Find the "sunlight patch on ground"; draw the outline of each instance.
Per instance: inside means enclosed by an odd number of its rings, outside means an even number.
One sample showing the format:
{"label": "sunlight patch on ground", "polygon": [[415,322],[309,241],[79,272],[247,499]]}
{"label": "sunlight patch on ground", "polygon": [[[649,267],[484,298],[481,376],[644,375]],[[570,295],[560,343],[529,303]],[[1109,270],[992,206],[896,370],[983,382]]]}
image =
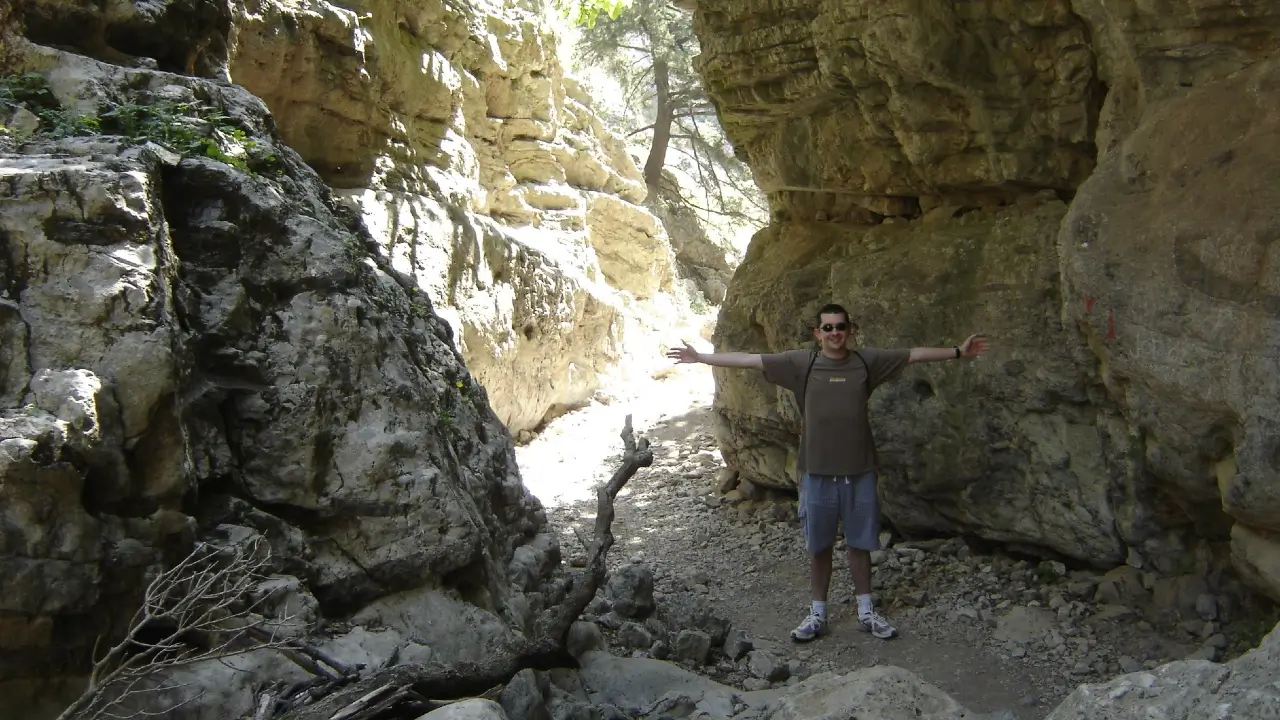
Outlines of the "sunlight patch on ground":
{"label": "sunlight patch on ground", "polygon": [[[681,365],[662,375],[661,379],[644,378],[622,387],[604,388],[613,398],[608,404],[593,402],[586,407],[555,419],[530,443],[516,448],[517,461],[526,487],[549,509],[595,498],[595,487],[609,478],[617,467],[617,461],[622,451],[621,431],[626,415],[631,413],[636,433],[643,433],[664,420],[681,416],[695,409],[710,407],[714,392],[714,381],[710,369],[700,365]],[[688,421],[676,421],[675,427],[689,426]],[[629,488],[624,488],[620,496],[631,493]]]}

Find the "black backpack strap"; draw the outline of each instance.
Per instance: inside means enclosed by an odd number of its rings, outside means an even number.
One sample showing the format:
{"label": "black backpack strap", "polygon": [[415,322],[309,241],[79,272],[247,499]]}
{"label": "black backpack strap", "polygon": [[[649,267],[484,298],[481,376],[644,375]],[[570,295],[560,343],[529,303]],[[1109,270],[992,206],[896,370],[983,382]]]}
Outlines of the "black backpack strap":
{"label": "black backpack strap", "polygon": [[864,365],[864,385],[867,397],[869,399],[871,393],[870,380],[870,370],[869,365],[858,351],[854,350],[853,352]]}
{"label": "black backpack strap", "polygon": [[818,354],[817,350],[811,351],[811,355],[809,364],[805,374],[802,391],[797,397],[797,403],[803,419],[805,407],[805,400],[807,393],[807,388],[812,370]]}

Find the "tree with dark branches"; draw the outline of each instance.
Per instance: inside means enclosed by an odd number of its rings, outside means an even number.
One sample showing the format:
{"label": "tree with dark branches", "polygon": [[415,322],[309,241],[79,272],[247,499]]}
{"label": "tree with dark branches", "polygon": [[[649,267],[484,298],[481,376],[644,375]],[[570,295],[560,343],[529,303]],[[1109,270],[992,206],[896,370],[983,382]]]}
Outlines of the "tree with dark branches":
{"label": "tree with dark branches", "polygon": [[722,132],[714,108],[691,61],[700,52],[690,14],[666,0],[633,0],[623,6],[615,0],[582,0],[560,4],[561,10],[581,26],[581,38],[577,52],[579,65],[600,68],[621,86],[627,116],[620,119],[627,137],[650,141],[642,173],[652,192],[666,190],[663,196],[682,196],[664,187],[663,171],[675,168],[690,176],[706,194],[706,207],[684,200],[697,210],[751,221],[768,213],[746,165],[737,159]]}

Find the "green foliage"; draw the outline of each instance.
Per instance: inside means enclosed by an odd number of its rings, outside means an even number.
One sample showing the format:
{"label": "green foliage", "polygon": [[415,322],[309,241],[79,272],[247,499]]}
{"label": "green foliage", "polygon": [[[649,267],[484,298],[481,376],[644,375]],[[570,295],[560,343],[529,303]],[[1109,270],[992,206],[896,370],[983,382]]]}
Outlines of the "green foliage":
{"label": "green foliage", "polygon": [[574,24],[585,28],[594,28],[602,15],[610,20],[616,19],[625,8],[630,4],[631,0],[554,0],[555,9],[564,17]]}
{"label": "green foliage", "polygon": [[53,138],[94,135],[100,131],[97,117],[73,113],[61,107],[42,76],[36,73],[0,76],[0,119],[6,119],[23,106],[36,116],[40,124],[39,134]]}
{"label": "green foliage", "polygon": [[120,101],[106,103],[106,109],[95,115],[76,114],[60,106],[43,76],[36,73],[0,76],[0,116],[9,116],[20,107],[25,107],[40,120],[34,135],[52,139],[78,136],[105,135],[122,138],[129,144],[155,143],[185,157],[207,157],[249,172],[268,170],[280,175],[279,158],[248,136],[234,119],[211,105],[196,101],[187,102],[152,98],[146,93],[133,94]]}
{"label": "green foliage", "polygon": [[671,93],[680,96],[682,106],[692,107],[706,102],[701,82],[692,65],[692,59],[699,51],[698,42],[693,32],[691,17],[665,0],[633,0],[614,15],[603,21],[584,26],[578,51],[580,64],[601,67],[622,84],[629,104],[642,112],[644,105],[653,100],[653,76],[655,59],[665,61],[670,77]]}
{"label": "green foliage", "polygon": [[[690,14],[673,6],[668,0],[633,0],[619,13],[582,29],[577,52],[578,66],[600,68],[617,82],[623,91],[624,116],[607,119],[622,128],[629,138],[650,138],[650,158],[662,157],[662,167],[679,169],[706,192],[703,206],[685,199],[690,208],[740,221],[755,221],[768,215],[748,167],[735,156],[720,126],[716,111],[692,62],[700,50]],[[670,111],[669,133],[654,132],[663,117],[662,111]],[[667,144],[659,146],[664,136]]]}
{"label": "green foliage", "polygon": [[231,165],[245,171],[251,171],[250,162],[276,165],[278,160],[272,154],[259,151],[258,143],[247,136],[245,131],[233,124],[234,120],[217,109],[200,103],[165,100],[154,102],[140,102],[134,98],[112,105],[100,115],[105,132],[123,137],[134,143],[154,142],[184,156],[203,156]]}

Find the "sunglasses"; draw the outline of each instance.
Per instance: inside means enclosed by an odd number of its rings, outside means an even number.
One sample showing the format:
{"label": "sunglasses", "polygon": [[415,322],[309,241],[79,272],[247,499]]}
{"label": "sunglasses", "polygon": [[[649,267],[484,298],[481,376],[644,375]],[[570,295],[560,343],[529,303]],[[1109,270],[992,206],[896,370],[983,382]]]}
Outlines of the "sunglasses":
{"label": "sunglasses", "polygon": [[842,331],[846,331],[849,327],[849,323],[841,322],[834,325],[830,324],[825,324],[819,327],[823,332]]}

